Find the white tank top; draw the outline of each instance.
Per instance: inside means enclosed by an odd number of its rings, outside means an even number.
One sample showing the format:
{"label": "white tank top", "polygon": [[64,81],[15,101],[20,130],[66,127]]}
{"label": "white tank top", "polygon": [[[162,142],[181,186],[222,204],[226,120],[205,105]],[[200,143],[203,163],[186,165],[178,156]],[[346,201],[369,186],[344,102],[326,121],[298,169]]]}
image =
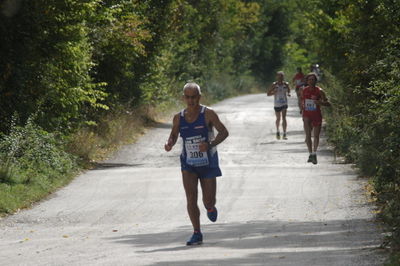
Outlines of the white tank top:
{"label": "white tank top", "polygon": [[279,84],[275,83],[276,92],[274,95],[274,107],[280,107],[284,106],[288,104],[287,97],[288,88],[286,84]]}

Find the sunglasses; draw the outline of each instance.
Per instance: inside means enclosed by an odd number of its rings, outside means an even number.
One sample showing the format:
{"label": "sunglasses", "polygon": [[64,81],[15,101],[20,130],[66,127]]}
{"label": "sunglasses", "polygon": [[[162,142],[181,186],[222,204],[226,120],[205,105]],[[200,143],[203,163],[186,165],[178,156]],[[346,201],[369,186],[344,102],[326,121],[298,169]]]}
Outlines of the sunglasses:
{"label": "sunglasses", "polygon": [[191,95],[193,96],[189,95],[185,95],[184,93],[184,98],[187,99],[195,99],[200,95]]}

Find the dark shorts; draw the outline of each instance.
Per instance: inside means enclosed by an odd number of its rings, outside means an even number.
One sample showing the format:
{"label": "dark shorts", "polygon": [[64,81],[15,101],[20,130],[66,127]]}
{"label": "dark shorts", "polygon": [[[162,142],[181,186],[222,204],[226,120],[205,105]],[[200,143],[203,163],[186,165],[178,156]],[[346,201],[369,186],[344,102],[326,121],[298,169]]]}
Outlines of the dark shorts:
{"label": "dark shorts", "polygon": [[189,165],[186,164],[186,161],[185,163],[181,157],[181,170],[184,171],[184,170],[189,172],[194,173],[200,178],[214,178],[222,175],[221,171],[219,167],[207,167],[209,166],[196,167]]}
{"label": "dark shorts", "polygon": [[275,112],[282,112],[280,111],[284,110],[288,108],[288,105],[283,105],[285,106],[278,107],[274,107]]}

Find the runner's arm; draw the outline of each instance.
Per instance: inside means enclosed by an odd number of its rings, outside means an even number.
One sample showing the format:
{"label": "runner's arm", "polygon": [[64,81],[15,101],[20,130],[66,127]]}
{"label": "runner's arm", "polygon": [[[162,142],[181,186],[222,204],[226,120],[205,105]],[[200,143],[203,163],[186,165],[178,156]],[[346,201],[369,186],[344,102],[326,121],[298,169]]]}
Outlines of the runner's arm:
{"label": "runner's arm", "polygon": [[303,87],[300,87],[298,91],[300,98],[300,107],[301,111],[304,111],[303,95]]}
{"label": "runner's arm", "polygon": [[290,84],[288,83],[287,83],[288,91],[287,93],[289,97],[292,95],[290,94],[291,92]]}
{"label": "runner's arm", "polygon": [[175,115],[173,119],[173,123],[170,135],[167,141],[164,146],[164,147],[167,152],[171,150],[172,148],[176,143],[179,136],[179,119],[180,114],[179,113]]}
{"label": "runner's arm", "polygon": [[321,91],[321,100],[316,100],[316,104],[318,104],[322,106],[331,106],[331,104],[328,100],[324,91],[321,90],[320,93]]}
{"label": "runner's arm", "polygon": [[271,88],[268,88],[267,92],[267,96],[271,96],[275,94],[275,89],[274,91],[275,87],[275,83],[274,83],[269,87]]}
{"label": "runner's arm", "polygon": [[228,137],[229,133],[225,126],[224,125],[219,119],[218,115],[211,109],[207,108],[206,111],[206,120],[207,124],[210,128],[215,127],[218,133],[217,134],[214,140],[210,140],[209,143],[203,142],[200,146],[200,151],[205,151],[216,145],[220,144],[222,142]]}

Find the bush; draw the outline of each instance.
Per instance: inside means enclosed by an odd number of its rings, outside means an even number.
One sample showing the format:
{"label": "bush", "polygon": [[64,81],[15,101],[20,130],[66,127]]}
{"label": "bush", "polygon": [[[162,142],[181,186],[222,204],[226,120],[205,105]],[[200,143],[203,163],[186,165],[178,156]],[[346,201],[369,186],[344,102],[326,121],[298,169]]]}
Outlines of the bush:
{"label": "bush", "polygon": [[24,127],[12,125],[10,134],[1,136],[0,143],[0,212],[10,213],[21,207],[27,206],[31,203],[40,199],[51,191],[70,180],[77,166],[75,157],[69,154],[64,151],[64,145],[60,137],[53,133],[48,133],[41,128],[33,124],[30,118]]}
{"label": "bush", "polygon": [[[327,87],[329,91],[328,95],[332,95],[332,100],[334,107],[327,117],[328,122],[329,140],[335,144],[336,148],[340,153],[345,155],[348,160],[356,163],[362,175],[371,177],[382,211],[381,216],[392,230],[390,241],[393,250],[398,250],[400,246],[400,160],[400,147],[399,143],[400,131],[398,124],[400,117],[400,66],[399,55],[400,38],[392,41],[385,51],[385,56],[371,64],[368,68],[364,69],[364,75],[369,76],[370,80],[367,86],[355,85],[353,89],[347,89],[335,82],[335,78],[328,72]],[[394,255],[394,259],[399,258]]]}

